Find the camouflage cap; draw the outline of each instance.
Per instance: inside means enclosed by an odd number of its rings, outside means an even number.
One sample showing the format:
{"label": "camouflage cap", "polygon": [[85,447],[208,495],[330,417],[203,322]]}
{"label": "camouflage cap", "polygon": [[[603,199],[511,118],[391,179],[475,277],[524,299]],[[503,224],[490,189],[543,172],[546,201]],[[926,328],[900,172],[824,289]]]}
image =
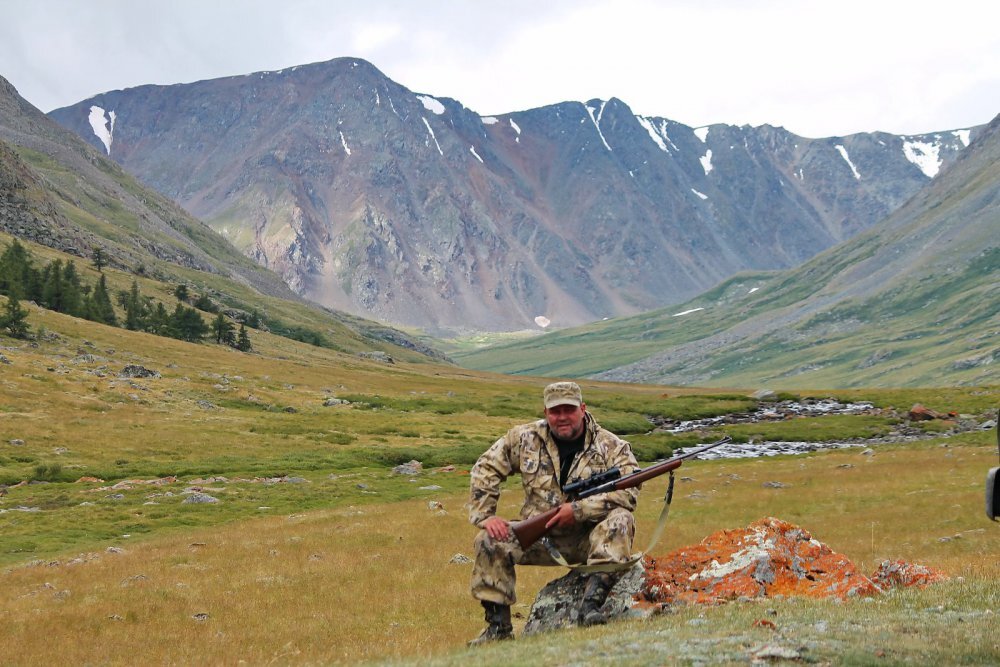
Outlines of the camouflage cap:
{"label": "camouflage cap", "polygon": [[580,406],[583,402],[581,389],[575,382],[556,382],[545,387],[543,394],[545,408],[548,409],[560,405],[569,405]]}

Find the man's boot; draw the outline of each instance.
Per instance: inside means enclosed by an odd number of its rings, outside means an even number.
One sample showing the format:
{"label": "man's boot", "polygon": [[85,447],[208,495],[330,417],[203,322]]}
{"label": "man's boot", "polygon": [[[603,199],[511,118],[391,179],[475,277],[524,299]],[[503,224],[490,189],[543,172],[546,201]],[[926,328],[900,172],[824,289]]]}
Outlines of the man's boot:
{"label": "man's boot", "polygon": [[607,623],[607,618],[601,610],[614,584],[614,577],[609,573],[602,572],[591,574],[587,581],[580,610],[579,624],[583,626],[601,625]]}
{"label": "man's boot", "polygon": [[486,601],[480,601],[485,611],[485,619],[488,626],[475,638],[467,643],[472,646],[500,640],[513,639],[513,631],[510,606]]}

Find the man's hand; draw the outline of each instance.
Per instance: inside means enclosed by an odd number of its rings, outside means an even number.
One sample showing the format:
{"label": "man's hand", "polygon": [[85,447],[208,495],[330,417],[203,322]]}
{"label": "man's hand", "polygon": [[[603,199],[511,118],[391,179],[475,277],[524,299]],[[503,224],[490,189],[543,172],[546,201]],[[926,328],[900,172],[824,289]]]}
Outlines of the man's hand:
{"label": "man's hand", "polygon": [[505,520],[499,517],[494,516],[487,519],[482,523],[482,527],[493,540],[504,540],[508,539],[509,533],[509,523]]}
{"label": "man's hand", "polygon": [[558,511],[546,524],[546,529],[557,527],[569,527],[576,523],[571,503],[565,503],[560,506]]}

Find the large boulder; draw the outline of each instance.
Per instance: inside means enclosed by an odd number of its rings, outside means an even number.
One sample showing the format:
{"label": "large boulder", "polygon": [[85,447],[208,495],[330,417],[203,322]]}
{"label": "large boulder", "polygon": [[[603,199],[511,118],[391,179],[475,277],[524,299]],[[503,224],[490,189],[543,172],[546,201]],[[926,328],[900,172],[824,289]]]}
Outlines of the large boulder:
{"label": "large boulder", "polygon": [[[850,559],[815,539],[804,529],[774,517],[766,517],[740,529],[718,531],[696,544],[680,548],[663,556],[647,556],[620,575],[603,609],[609,620],[647,616],[679,605],[720,603],[758,598],[797,596],[846,599],[877,595],[888,587],[916,585],[921,586],[947,578],[944,574],[926,567],[897,561],[885,561],[871,578],[860,573]],[[573,571],[545,585],[531,608],[524,635],[579,624],[578,611],[587,575]]]}

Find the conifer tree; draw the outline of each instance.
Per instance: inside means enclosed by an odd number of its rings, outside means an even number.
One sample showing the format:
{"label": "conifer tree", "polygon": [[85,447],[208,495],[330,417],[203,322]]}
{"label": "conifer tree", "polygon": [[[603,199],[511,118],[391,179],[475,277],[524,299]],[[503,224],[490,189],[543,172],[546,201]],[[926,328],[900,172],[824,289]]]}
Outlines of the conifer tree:
{"label": "conifer tree", "polygon": [[62,261],[57,259],[46,265],[43,270],[43,283],[42,288],[41,303],[45,308],[59,312],[63,312],[63,292]]}
{"label": "conifer tree", "polygon": [[190,342],[200,342],[210,329],[204,322],[199,312],[193,308],[189,308],[178,302],[174,312],[170,319],[167,335]]}
{"label": "conifer tree", "polygon": [[241,322],[239,329],[236,345],[237,349],[244,352],[251,352],[252,347],[245,324]]}
{"label": "conifer tree", "polygon": [[92,259],[93,265],[99,272],[103,273],[103,267],[107,265],[107,259],[102,248],[98,247],[93,250]]}
{"label": "conifer tree", "polygon": [[20,302],[17,289],[13,289],[8,295],[6,304],[0,316],[0,330],[5,330],[11,336],[15,338],[27,338],[30,330],[26,320],[28,315],[28,311],[20,306]]}
{"label": "conifer tree", "polygon": [[62,284],[61,295],[62,302],[59,311],[74,316],[80,316],[84,314],[83,305],[83,289],[80,278],[76,268],[75,263],[71,260],[64,267],[61,280]]}
{"label": "conifer tree", "polygon": [[102,273],[96,287],[91,295],[87,298],[87,312],[86,317],[91,320],[114,326],[118,325],[117,318],[107,289],[105,275]]}
{"label": "conifer tree", "polygon": [[8,246],[0,256],[0,294],[9,294],[12,288],[18,289],[20,299],[40,300],[40,274],[32,265],[32,260],[26,248],[15,238],[9,247]]}
{"label": "conifer tree", "polygon": [[148,312],[146,305],[140,293],[137,281],[134,280],[129,292],[119,294],[119,300],[125,310],[125,328],[136,331],[144,329]]}
{"label": "conifer tree", "polygon": [[234,329],[234,325],[220,312],[213,321],[212,330],[215,336],[216,342],[220,344],[235,345],[236,339]]}

